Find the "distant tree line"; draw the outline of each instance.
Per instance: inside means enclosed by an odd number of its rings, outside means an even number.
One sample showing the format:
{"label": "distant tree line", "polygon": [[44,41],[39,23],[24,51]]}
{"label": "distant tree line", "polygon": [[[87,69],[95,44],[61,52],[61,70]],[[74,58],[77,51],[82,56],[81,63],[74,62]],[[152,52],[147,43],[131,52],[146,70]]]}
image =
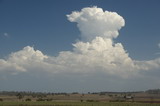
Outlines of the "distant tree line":
{"label": "distant tree line", "polygon": [[160,94],[160,89],[149,89],[151,90],[147,90],[146,93],[153,94]]}
{"label": "distant tree line", "polygon": [[[67,96],[71,94],[81,94],[77,92],[69,93],[62,92],[58,93],[46,92],[38,92],[24,91],[0,91],[0,95],[16,96],[17,96],[21,97],[20,98],[24,96],[40,97],[46,97],[48,95],[66,95]],[[124,94],[139,93],[144,92],[152,94],[160,94],[160,89],[152,89],[145,91],[141,91],[127,92],[96,92],[90,93],[92,92],[85,93],[88,94],[97,94],[102,95],[117,94]]]}
{"label": "distant tree line", "polygon": [[40,97],[46,97],[48,95],[67,95],[67,93],[53,93],[47,92],[49,93],[41,92],[37,92],[23,91],[0,91],[0,95],[4,95],[13,96],[27,96]]}

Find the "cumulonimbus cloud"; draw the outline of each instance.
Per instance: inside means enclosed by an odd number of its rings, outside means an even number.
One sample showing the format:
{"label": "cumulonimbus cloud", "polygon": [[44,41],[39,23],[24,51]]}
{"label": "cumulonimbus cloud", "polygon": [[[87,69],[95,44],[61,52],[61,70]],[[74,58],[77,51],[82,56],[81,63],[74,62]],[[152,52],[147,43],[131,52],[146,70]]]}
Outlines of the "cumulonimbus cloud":
{"label": "cumulonimbus cloud", "polygon": [[160,68],[160,59],[151,60],[147,61],[141,61],[133,60],[126,51],[121,43],[114,43],[113,38],[116,38],[118,36],[118,32],[125,24],[124,18],[114,12],[103,11],[101,8],[95,7],[88,7],[83,9],[79,12],[73,12],[69,15],[67,15],[68,19],[72,22],[76,22],[78,27],[81,32],[82,38],[83,40],[73,44],[73,51],[64,51],[60,52],[58,56],[52,56],[44,55],[41,51],[37,50],[36,51],[33,47],[27,46],[21,50],[11,54],[5,59],[0,59],[0,72],[7,72],[14,73],[34,71],[40,71],[52,73],[54,74],[59,73],[81,73],[83,74],[100,72],[104,73],[108,75],[114,75],[126,78],[131,75],[134,75],[138,73],[143,70],[147,70],[156,69]]}

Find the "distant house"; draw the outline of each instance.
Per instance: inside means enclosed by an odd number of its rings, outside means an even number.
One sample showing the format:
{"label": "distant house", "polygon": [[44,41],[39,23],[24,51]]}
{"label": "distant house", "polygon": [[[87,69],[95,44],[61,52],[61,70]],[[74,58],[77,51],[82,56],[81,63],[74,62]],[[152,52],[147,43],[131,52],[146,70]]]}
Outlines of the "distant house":
{"label": "distant house", "polygon": [[124,96],[125,99],[132,99],[134,97],[130,96]]}

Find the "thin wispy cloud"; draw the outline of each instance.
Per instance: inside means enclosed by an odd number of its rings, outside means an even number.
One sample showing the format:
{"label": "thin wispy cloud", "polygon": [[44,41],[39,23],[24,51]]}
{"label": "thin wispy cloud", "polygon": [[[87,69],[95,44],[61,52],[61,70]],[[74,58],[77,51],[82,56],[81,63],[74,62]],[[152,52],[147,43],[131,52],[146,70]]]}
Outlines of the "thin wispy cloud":
{"label": "thin wispy cloud", "polygon": [[8,33],[4,33],[5,38],[6,37],[9,37],[9,34]]}
{"label": "thin wispy cloud", "polygon": [[2,33],[1,36],[2,37],[9,38],[10,37],[9,33],[5,32],[6,33]]}
{"label": "thin wispy cloud", "polygon": [[[158,52],[154,54],[159,55],[160,55],[160,52]],[[158,43],[158,48],[160,48],[160,43]]]}
{"label": "thin wispy cloud", "polygon": [[160,47],[160,42],[158,45],[159,49]]}

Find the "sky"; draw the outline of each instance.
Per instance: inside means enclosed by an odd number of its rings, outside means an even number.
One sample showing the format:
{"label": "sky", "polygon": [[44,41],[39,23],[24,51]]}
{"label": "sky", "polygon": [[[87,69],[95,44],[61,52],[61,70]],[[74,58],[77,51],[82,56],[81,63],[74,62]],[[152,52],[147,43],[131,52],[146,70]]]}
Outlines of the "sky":
{"label": "sky", "polygon": [[160,17],[159,8],[160,0],[90,0],[0,0],[0,86],[0,91],[30,91],[53,92],[88,92],[111,91],[138,91],[150,89],[160,88],[160,77],[159,79],[160,71],[160,32],[159,28],[160,22]]}

